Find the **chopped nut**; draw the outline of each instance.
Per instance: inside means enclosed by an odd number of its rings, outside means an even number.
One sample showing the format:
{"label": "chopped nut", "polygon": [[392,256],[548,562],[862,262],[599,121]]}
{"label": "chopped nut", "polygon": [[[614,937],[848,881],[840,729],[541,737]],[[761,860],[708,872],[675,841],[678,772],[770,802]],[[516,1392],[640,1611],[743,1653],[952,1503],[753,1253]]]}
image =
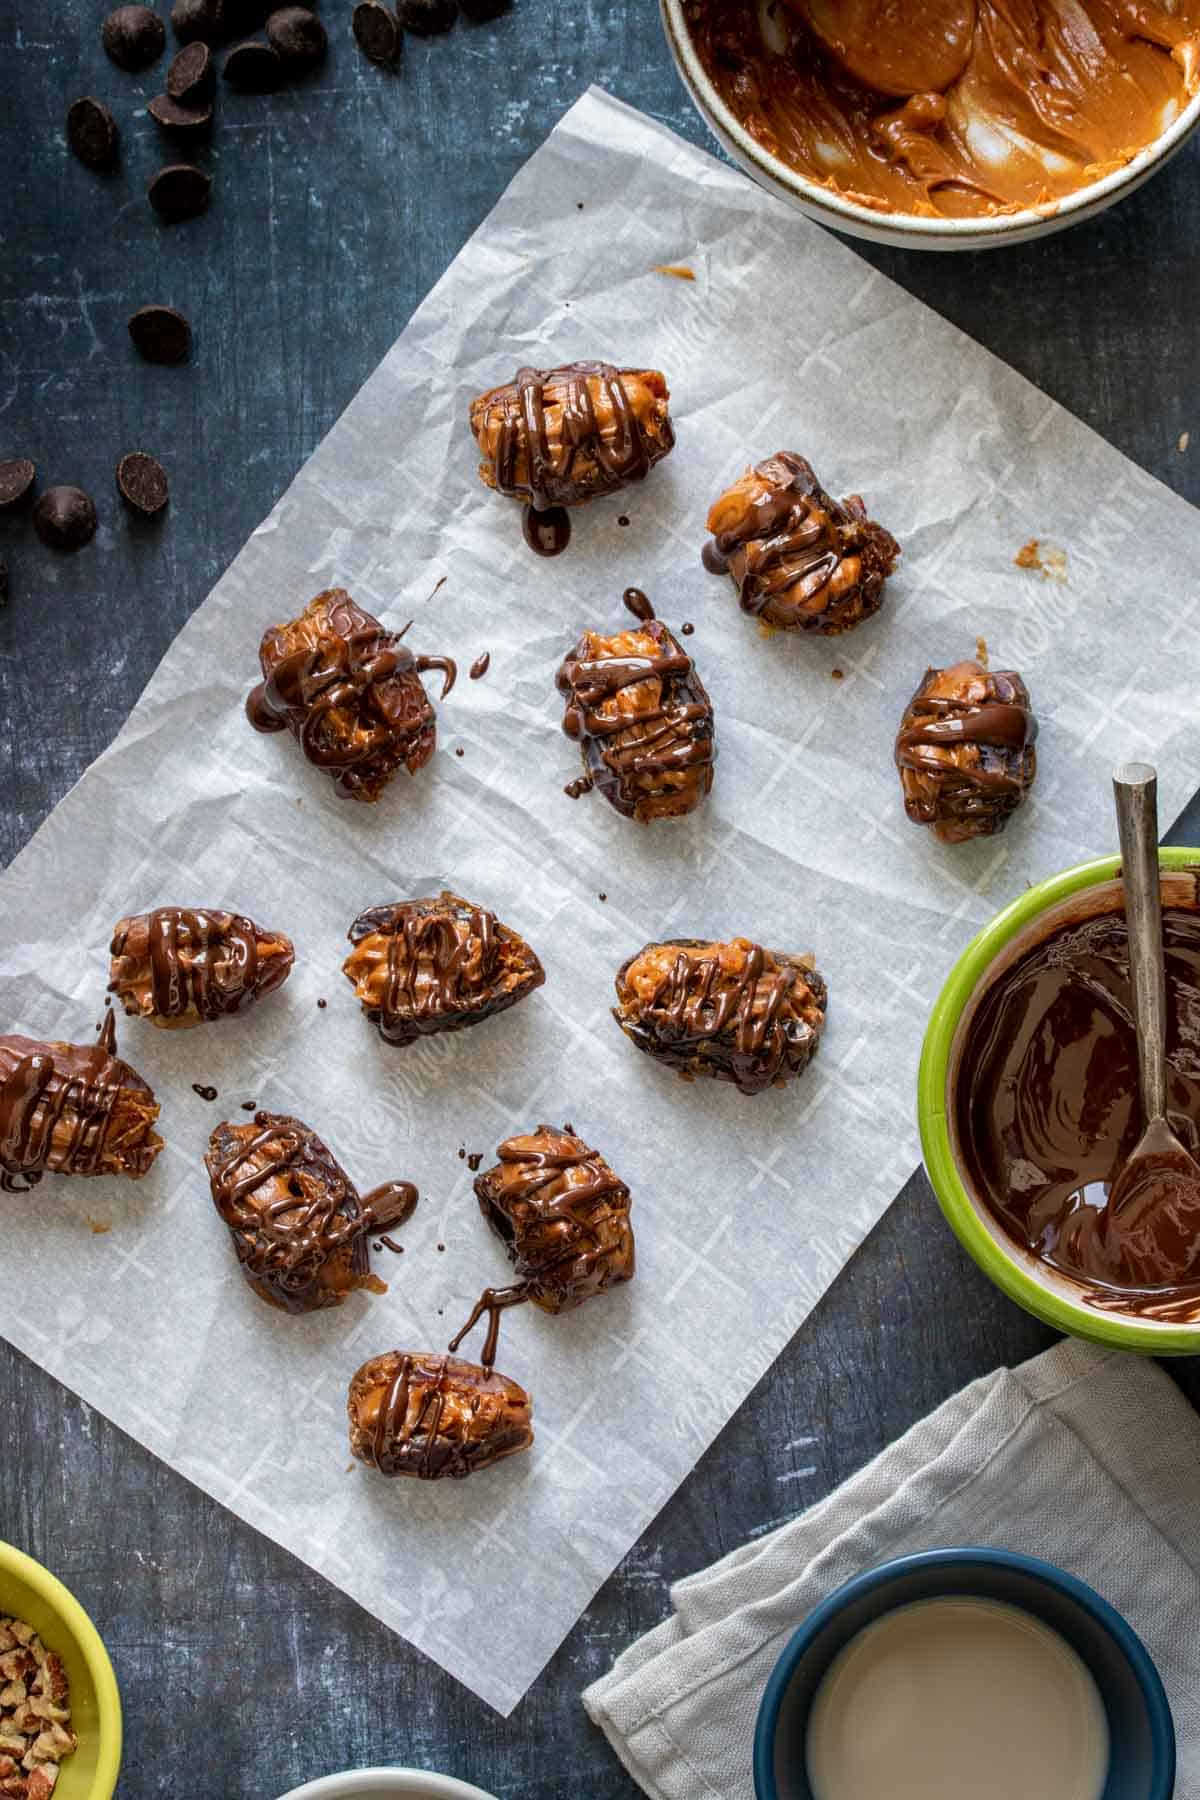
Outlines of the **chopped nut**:
{"label": "chopped nut", "polygon": [[0,1691],[0,1800],[48,1800],[56,1787],[61,1760],[75,1750],[78,1739],[69,1728],[70,1710],[67,1678],[60,1658],[48,1650],[33,1628],[22,1621],[0,1617],[0,1673],[5,1679]]}
{"label": "chopped nut", "polygon": [[53,1653],[47,1653],[41,1674],[41,1688],[48,1699],[59,1704],[65,1704],[68,1698],[68,1684],[66,1674],[59,1657]]}

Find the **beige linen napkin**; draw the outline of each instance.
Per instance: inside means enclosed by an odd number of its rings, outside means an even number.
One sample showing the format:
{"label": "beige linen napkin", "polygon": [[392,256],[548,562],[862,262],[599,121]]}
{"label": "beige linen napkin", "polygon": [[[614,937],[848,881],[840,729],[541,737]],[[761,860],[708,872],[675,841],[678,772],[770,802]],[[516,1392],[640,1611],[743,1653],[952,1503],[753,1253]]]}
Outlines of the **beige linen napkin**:
{"label": "beige linen napkin", "polygon": [[1161,1370],[1151,1362],[1067,1341],[1013,1371],[997,1371],[962,1390],[833,1494],[793,1521],[673,1587],[674,1615],[623,1654],[610,1673],[584,1692],[584,1704],[630,1773],[655,1800],[753,1800],[752,1743],[758,1705],[769,1674],[788,1638],[814,1606],[850,1577],[891,1557],[949,1545],[993,1545],[1043,1557],[1073,1572],[1100,1592],[1133,1624],[1157,1663],[1170,1699],[1179,1741],[1178,1800],[1200,1800],[1200,1419]]}

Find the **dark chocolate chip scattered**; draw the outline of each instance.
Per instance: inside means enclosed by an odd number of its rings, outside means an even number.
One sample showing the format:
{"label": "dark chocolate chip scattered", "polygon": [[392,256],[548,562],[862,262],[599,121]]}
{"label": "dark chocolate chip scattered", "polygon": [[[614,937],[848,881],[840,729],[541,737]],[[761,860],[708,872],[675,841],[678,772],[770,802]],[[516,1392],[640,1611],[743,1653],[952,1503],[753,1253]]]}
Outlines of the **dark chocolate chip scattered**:
{"label": "dark chocolate chip scattered", "polygon": [[197,40],[188,44],[175,55],[167,71],[166,92],[169,97],[182,105],[194,107],[211,98],[215,84],[215,69],[209,44]]}
{"label": "dark chocolate chip scattered", "polygon": [[681,627],[681,636],[693,635],[695,627],[691,622],[684,622]]}
{"label": "dark chocolate chip scattered", "polygon": [[74,101],[67,113],[67,141],[75,156],[87,167],[97,172],[111,170],[117,162],[119,135],[115,119],[108,107],[95,98],[87,97]]}
{"label": "dark chocolate chip scattered", "polygon": [[122,497],[132,509],[147,517],[153,517],[166,507],[169,497],[169,488],[166,473],[156,459],[143,452],[132,452],[123,456],[116,469],[117,486]]}
{"label": "dark chocolate chip scattered", "polygon": [[400,55],[402,36],[396,17],[380,0],[360,0],[352,15],[353,34],[361,50],[372,61],[382,65],[393,65]]}
{"label": "dark chocolate chip scattered", "polygon": [[128,320],[128,329],[135,348],[146,361],[159,364],[174,364],[184,361],[190,354],[192,339],[190,323],[182,313],[170,306],[153,304],[138,309]]}
{"label": "dark chocolate chip scattered", "polygon": [[247,37],[262,27],[268,14],[273,8],[269,0],[224,0],[227,35],[232,38]]}
{"label": "dark chocolate chip scattered", "polygon": [[209,1102],[215,1102],[219,1097],[217,1088],[209,1084],[192,1083],[192,1089],[202,1100]]}
{"label": "dark chocolate chip scattered", "polygon": [[397,11],[402,26],[418,35],[427,36],[443,33],[453,27],[458,11],[458,0],[399,0]]}
{"label": "dark chocolate chip scattered", "polygon": [[36,468],[31,460],[24,458],[14,458],[0,461],[0,511],[18,506],[29,497],[36,475]]}
{"label": "dark chocolate chip scattered", "polygon": [[325,1009],[328,1003],[326,999],[320,997],[317,1001],[317,1005],[319,1009]]}
{"label": "dark chocolate chip scattered", "polygon": [[145,69],[158,59],[165,47],[165,29],[161,18],[148,6],[137,4],[122,5],[109,14],[102,27],[103,46],[110,59],[124,70],[134,72]]}
{"label": "dark chocolate chip scattered", "polygon": [[88,495],[75,486],[63,485],[47,489],[39,498],[33,510],[33,525],[40,539],[50,548],[62,551],[76,551],[90,541],[97,528],[97,516],[94,504]]}
{"label": "dark chocolate chip scattered", "polygon": [[617,522],[620,527],[628,527],[631,522],[629,517],[624,515],[620,515]]}
{"label": "dark chocolate chip scattered", "polygon": [[402,27],[420,36],[432,36],[441,34],[451,29],[458,15],[458,0],[397,0],[397,13]]}
{"label": "dark chocolate chip scattered", "polygon": [[171,25],[177,39],[184,44],[199,41],[211,46],[220,43],[227,35],[224,0],[174,0],[171,12]]}
{"label": "dark chocolate chip scattered", "polygon": [[166,223],[182,222],[197,216],[208,207],[211,182],[208,175],[193,165],[185,163],[165,165],[152,179],[148,187],[148,195],[153,208]]}
{"label": "dark chocolate chip scattered", "polygon": [[291,4],[272,12],[267,21],[266,29],[268,40],[282,60],[288,73],[302,74],[316,68],[324,61],[328,46],[327,35],[321,21],[306,7]]}
{"label": "dark chocolate chip scattered", "polygon": [[459,0],[460,7],[465,18],[474,23],[489,21],[498,17],[510,10],[511,0]]}
{"label": "dark chocolate chip scattered", "polygon": [[281,86],[285,72],[282,60],[270,45],[254,40],[247,40],[233,47],[227,55],[223,69],[223,79],[239,92],[251,94],[263,94],[275,91]]}
{"label": "dark chocolate chip scattered", "polygon": [[167,93],[155,97],[147,104],[147,112],[160,128],[181,141],[193,141],[207,137],[211,131],[213,112],[211,104],[204,102],[196,106],[186,105],[173,99]]}

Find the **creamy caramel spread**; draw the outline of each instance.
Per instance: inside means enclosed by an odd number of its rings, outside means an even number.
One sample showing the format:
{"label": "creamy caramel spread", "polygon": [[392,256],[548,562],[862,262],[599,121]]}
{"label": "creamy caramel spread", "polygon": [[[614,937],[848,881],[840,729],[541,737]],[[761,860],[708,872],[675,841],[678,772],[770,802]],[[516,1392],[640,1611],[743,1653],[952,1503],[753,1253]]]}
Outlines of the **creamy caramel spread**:
{"label": "creamy caramel spread", "polygon": [[[700,58],[727,105],[763,148],[844,198],[881,212],[957,217],[987,216],[1054,204],[1128,162],[1170,126],[1200,86],[1200,0],[978,0],[970,46],[961,70],[944,89],[903,94],[866,85],[850,68],[899,69],[902,58],[859,54],[865,46],[818,38],[807,20],[830,11],[810,0],[687,0],[688,21]],[[963,11],[953,0],[929,0],[929,16],[945,12],[948,30]],[[884,15],[886,8],[852,4],[847,16]]]}

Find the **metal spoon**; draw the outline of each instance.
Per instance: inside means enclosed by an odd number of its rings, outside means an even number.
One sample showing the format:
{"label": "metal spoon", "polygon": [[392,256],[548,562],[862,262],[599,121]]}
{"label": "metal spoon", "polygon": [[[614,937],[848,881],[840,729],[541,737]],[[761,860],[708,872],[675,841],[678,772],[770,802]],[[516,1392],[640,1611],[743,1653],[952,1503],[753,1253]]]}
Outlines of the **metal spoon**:
{"label": "metal spoon", "polygon": [[1119,1169],[1109,1191],[1106,1214],[1122,1235],[1153,1222],[1153,1216],[1200,1205],[1200,1168],[1167,1122],[1166,990],[1162,932],[1155,769],[1148,764],[1130,763],[1116,769],[1113,779],[1120,843],[1137,1040],[1143,1133],[1130,1156]]}
{"label": "metal spoon", "polygon": [[970,54],[976,26],[977,0],[786,0],[787,5],[804,19],[823,46],[859,80],[882,94],[901,97],[944,91],[962,74]]}

